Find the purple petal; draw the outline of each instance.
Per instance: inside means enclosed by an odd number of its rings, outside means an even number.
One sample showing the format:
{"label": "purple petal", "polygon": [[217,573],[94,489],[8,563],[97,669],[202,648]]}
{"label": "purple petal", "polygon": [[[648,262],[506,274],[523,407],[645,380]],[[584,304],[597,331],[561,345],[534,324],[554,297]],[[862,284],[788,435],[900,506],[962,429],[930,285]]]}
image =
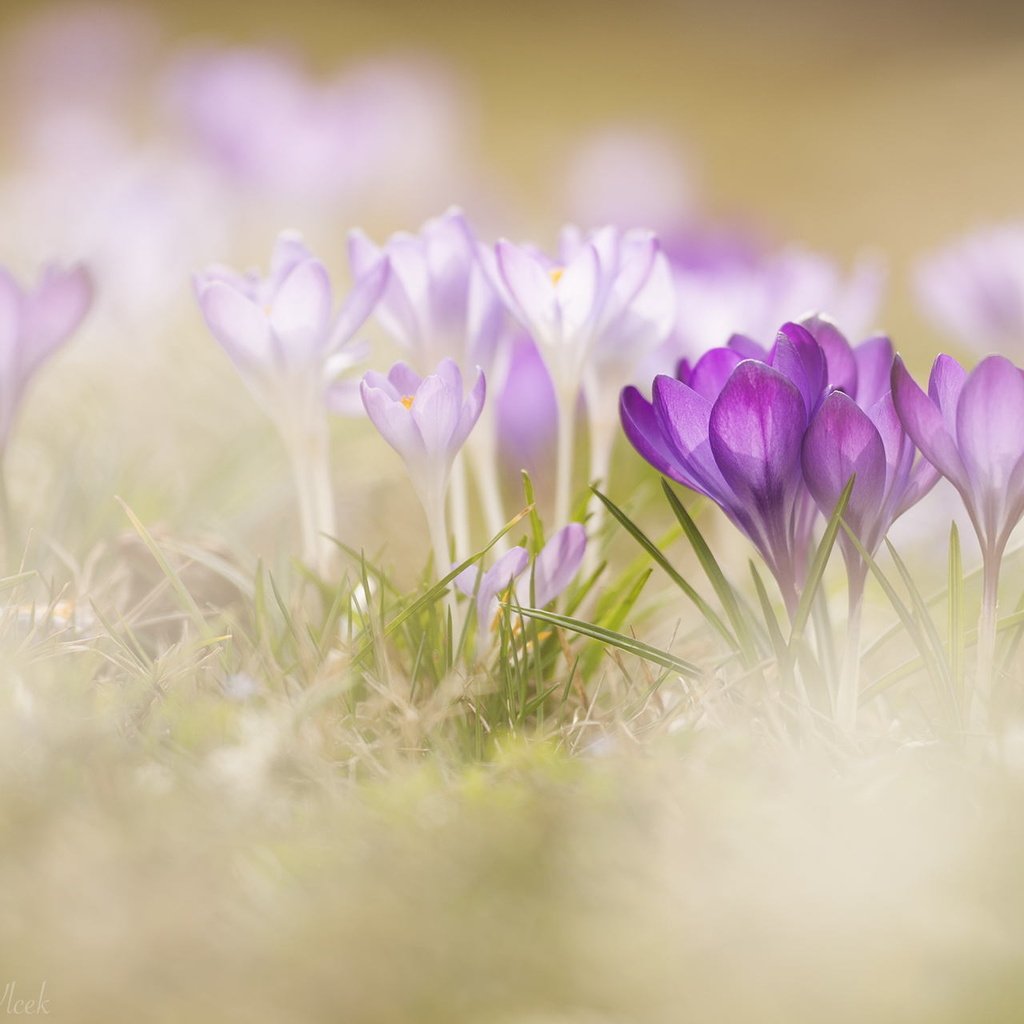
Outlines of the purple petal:
{"label": "purple petal", "polygon": [[961,392],[967,377],[966,371],[956,360],[946,354],[940,354],[934,361],[929,380],[929,397],[938,406],[947,429],[952,438],[956,436],[956,423],[957,409]]}
{"label": "purple petal", "polygon": [[795,385],[781,373],[763,363],[747,359],[738,366],[711,410],[708,426],[711,450],[721,475],[741,500],[751,502],[763,515],[776,506],[798,485],[801,444],[807,421],[803,396]]}
{"label": "purple petal", "polygon": [[[535,607],[543,607],[555,600],[569,585],[578,571],[583,558],[587,542],[584,527],[578,523],[572,523],[563,528],[550,538],[536,558],[534,567],[533,590]],[[529,591],[523,596],[529,603]]]}
{"label": "purple petal", "polygon": [[912,378],[898,355],[892,367],[892,399],[898,416],[905,430],[922,455],[957,487],[963,494],[969,490],[969,481],[954,438],[947,428],[943,415],[939,408],[923,391]]}
{"label": "purple petal", "polygon": [[554,285],[551,277],[538,258],[529,254],[522,248],[505,241],[498,241],[496,248],[496,264],[501,280],[509,293],[525,326],[539,343],[543,344],[556,336],[559,325],[559,317]]}
{"label": "purple petal", "polygon": [[208,327],[218,342],[235,362],[244,368],[270,365],[274,359],[269,319],[264,311],[249,299],[233,288],[218,280],[205,287],[200,297],[200,306]]}
{"label": "purple petal", "polygon": [[824,352],[827,365],[827,382],[829,387],[843,391],[853,397],[857,392],[858,384],[858,366],[849,342],[834,323],[826,317],[817,315],[802,320],[801,325],[806,328]]}
{"label": "purple petal", "polygon": [[473,386],[462,401],[459,419],[451,440],[452,447],[456,450],[462,447],[478,420],[483,408],[486,397],[486,379],[483,371],[477,368],[477,374]]}
{"label": "purple petal", "polygon": [[992,496],[1013,500],[1018,496],[1007,493],[1014,472],[1024,456],[1024,376],[1013,363],[1001,356],[988,356],[969,374],[961,392],[957,408],[957,438],[962,459],[975,488]]}
{"label": "purple petal", "polygon": [[742,359],[738,352],[730,348],[719,347],[709,351],[699,359],[690,374],[688,383],[691,388],[710,402],[715,401],[732,372]]}
{"label": "purple petal", "polygon": [[769,364],[791,381],[799,390],[804,399],[806,412],[808,418],[816,410],[824,396],[828,382],[828,367],[824,352],[808,331],[796,324],[786,323],[780,330],[768,360]]}
{"label": "purple petal", "polygon": [[872,534],[872,526],[879,521],[879,514],[886,491],[887,468],[886,453],[880,434],[870,419],[845,392],[833,391],[825,400],[809,426],[803,440],[802,463],[805,481],[819,508],[825,516],[830,516],[844,488],[853,474],[857,476],[844,516],[870,551],[882,538]]}
{"label": "purple petal", "polygon": [[273,300],[269,314],[271,327],[282,345],[286,358],[294,364],[302,364],[326,344],[332,304],[330,281],[325,267],[318,260],[308,259],[296,266],[283,281]]}
{"label": "purple petal", "polygon": [[504,386],[497,400],[497,436],[500,455],[505,468],[516,475],[523,469],[527,470],[540,490],[545,491],[553,466],[552,450],[558,422],[557,400],[548,370],[534,342],[524,335],[513,344]]}
{"label": "purple petal", "polygon": [[335,351],[349,341],[363,325],[380,301],[389,281],[390,265],[387,258],[379,258],[361,271],[356,278],[348,295],[337,315],[331,333],[329,345],[330,350]]}
{"label": "purple petal", "polygon": [[504,553],[483,576],[477,594],[477,617],[478,627],[481,631],[488,630],[497,612],[499,595],[509,588],[513,581],[522,574],[529,564],[529,555],[525,548],[517,546]]}
{"label": "purple petal", "polygon": [[871,409],[891,388],[890,378],[894,354],[893,346],[889,338],[881,336],[866,340],[853,348],[853,354],[857,364],[857,379],[856,400],[862,409]]}
{"label": "purple petal", "polygon": [[650,464],[661,473],[691,488],[695,486],[690,475],[679,465],[674,451],[665,440],[661,426],[652,404],[635,387],[628,387],[622,391],[620,399],[620,416],[624,432],[636,451]]}
{"label": "purple petal", "polygon": [[453,436],[460,419],[462,399],[461,389],[455,390],[438,374],[431,374],[424,378],[415,395],[410,411],[421,436],[427,453],[453,457],[457,448],[453,443]]}
{"label": "purple petal", "polygon": [[423,439],[410,411],[401,401],[397,401],[384,390],[372,386],[365,377],[361,385],[361,395],[367,415],[384,438],[412,469],[423,462],[428,454],[424,445]]}
{"label": "purple petal", "polygon": [[713,404],[681,382],[666,376],[658,376],[654,383],[653,407],[661,434],[671,455],[671,464],[675,469],[673,477],[691,488],[707,495],[717,501],[728,504],[732,495],[714,458],[709,440],[709,423]]}
{"label": "purple petal", "polygon": [[397,397],[411,397],[415,395],[423,380],[407,363],[399,362],[393,365],[387,375],[387,380],[394,389]]}

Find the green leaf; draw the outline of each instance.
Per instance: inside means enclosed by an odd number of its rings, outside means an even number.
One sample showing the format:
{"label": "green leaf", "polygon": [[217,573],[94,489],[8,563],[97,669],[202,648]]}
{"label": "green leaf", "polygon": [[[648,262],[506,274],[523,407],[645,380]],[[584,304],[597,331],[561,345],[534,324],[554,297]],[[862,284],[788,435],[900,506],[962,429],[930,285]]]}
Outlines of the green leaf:
{"label": "green leaf", "polygon": [[756,644],[747,619],[741,611],[736,592],[725,576],[696,524],[666,480],[662,478],[662,487],[674,515],[685,533],[731,624],[745,661],[748,667],[758,662]]}
{"label": "green leaf", "polygon": [[538,609],[518,609],[519,614],[555,626],[575,632],[580,635],[593,639],[693,679],[701,679],[705,677],[705,673],[695,665],[659,649],[627,636],[577,619]]}
{"label": "green leaf", "polygon": [[669,577],[672,581],[694,604],[700,613],[734,650],[740,651],[740,644],[719,616],[704,599],[682,576],[673,566],[654,542],[609,498],[594,487],[593,492],[612,516],[637,542]]}
{"label": "green leaf", "polygon": [[808,620],[841,524],[855,481],[855,474],[848,481],[841,493],[814,554],[793,620],[789,642],[790,649],[802,636]]}

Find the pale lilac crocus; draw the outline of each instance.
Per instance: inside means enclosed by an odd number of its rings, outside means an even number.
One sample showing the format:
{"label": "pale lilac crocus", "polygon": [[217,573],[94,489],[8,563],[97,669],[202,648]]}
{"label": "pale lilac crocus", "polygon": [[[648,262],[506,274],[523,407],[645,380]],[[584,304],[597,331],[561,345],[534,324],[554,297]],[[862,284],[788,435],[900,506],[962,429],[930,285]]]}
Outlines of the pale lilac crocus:
{"label": "pale lilac crocus", "polygon": [[328,407],[352,407],[355,385],[338,379],[339,375],[366,357],[365,347],[355,341],[355,335],[371,313],[386,284],[388,268],[385,258],[366,268],[355,281],[345,302],[335,313],[331,284],[326,267],[308,251],[298,234],[284,232],[275,243],[269,275],[253,271],[242,273],[217,265],[195,276],[195,290],[207,326],[235,365],[241,377],[272,418],[288,450],[296,478],[305,558],[320,571],[328,572],[333,552],[329,537],[336,531],[336,518],[330,478]]}
{"label": "pale lilac crocus", "polygon": [[425,513],[433,547],[435,567],[439,572],[450,562],[445,502],[453,462],[479,418],[485,399],[485,376],[479,368],[468,391],[464,391],[462,372],[453,360],[445,359],[427,376],[421,377],[406,363],[396,363],[386,376],[373,371],[367,372],[361,384],[361,397],[368,416],[383,437],[402,458]]}
{"label": "pale lilac crocus", "polygon": [[470,566],[456,578],[455,583],[462,592],[468,595],[476,594],[476,611],[478,634],[478,652],[486,652],[490,646],[490,638],[498,613],[500,597],[504,593],[513,593],[517,606],[543,608],[555,601],[567,588],[579,572],[587,546],[586,532],[580,523],[571,523],[552,536],[534,559],[532,573],[526,571],[530,566],[529,552],[518,545],[502,555],[481,575],[477,566]]}
{"label": "pale lilac crocus", "polygon": [[624,368],[634,369],[645,352],[667,335],[674,317],[674,299],[665,262],[655,238],[647,232],[625,232],[609,227],[581,238],[576,232],[564,233],[561,257],[556,261],[533,249],[501,240],[495,249],[497,273],[513,312],[531,334],[546,362],[558,397],[559,415],[555,519],[567,520],[572,493],[576,410],[581,390],[588,389],[588,402],[596,417],[608,399],[608,381],[617,377],[616,388],[622,383]]}
{"label": "pale lilac crocus", "polygon": [[969,348],[983,352],[1000,351],[1009,355],[1024,351],[1024,222],[1010,222],[985,227],[970,233],[921,258],[914,271],[914,283],[920,309],[937,329]]}
{"label": "pale lilac crocus", "polygon": [[949,355],[939,355],[933,364],[927,394],[919,387],[898,357],[892,371],[893,402],[903,427],[925,457],[959,492],[980,544],[983,561],[983,599],[979,627],[978,688],[984,697],[991,690],[1000,564],[1010,535],[1024,515],[1024,372],[1004,357],[996,355],[985,358],[969,373]]}
{"label": "pale lilac crocus", "polygon": [[[483,368],[492,391],[499,391],[508,363],[507,345],[510,321],[506,308],[480,261],[481,244],[460,209],[452,208],[441,216],[427,221],[416,234],[399,231],[380,248],[361,231],[352,232],[349,239],[350,260],[357,271],[386,255],[390,262],[391,276],[374,316],[390,336],[407,351],[409,360],[418,372],[426,372],[444,358],[452,358],[465,372],[477,366]],[[504,525],[496,456],[496,434],[494,418],[486,408],[465,452],[472,462],[489,534],[495,536]],[[467,555],[470,545],[469,492],[464,457],[458,458],[453,469],[451,501],[459,557]]]}
{"label": "pale lilac crocus", "polygon": [[33,287],[23,288],[6,269],[0,268],[0,460],[6,448],[29,384],[43,364],[65,344],[83,320],[92,305],[93,287],[89,274],[81,265],[66,269],[52,265],[45,266]]}

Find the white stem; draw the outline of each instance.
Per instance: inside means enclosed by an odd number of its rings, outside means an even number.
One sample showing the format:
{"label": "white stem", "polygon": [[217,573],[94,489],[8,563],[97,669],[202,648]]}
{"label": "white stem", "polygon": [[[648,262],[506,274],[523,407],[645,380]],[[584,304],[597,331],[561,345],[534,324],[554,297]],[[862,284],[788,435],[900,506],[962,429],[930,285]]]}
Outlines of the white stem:
{"label": "white stem", "polygon": [[[588,414],[590,450],[589,457],[589,485],[598,485],[604,494],[608,492],[612,455],[618,422],[607,415],[608,403],[595,393],[593,402],[588,399]],[[583,568],[584,576],[589,575],[596,567],[600,551],[598,541],[603,530],[605,519],[605,506],[591,495],[588,504],[589,517],[588,526],[590,540],[585,553]]]}
{"label": "white stem", "polygon": [[453,465],[451,481],[448,497],[448,508],[453,526],[455,542],[455,560],[460,561],[470,553],[471,537],[469,506],[468,480],[465,450],[457,455]]}
{"label": "white stem", "polygon": [[978,626],[977,665],[975,682],[968,719],[972,729],[985,730],[991,726],[990,706],[994,683],[999,571],[1002,555],[1001,551],[985,551],[983,558],[983,594]]}
{"label": "white stem", "polygon": [[855,731],[859,701],[860,642],[863,599],[862,601],[863,587],[858,591],[851,587],[849,611],[847,622],[845,644],[836,703],[836,714],[838,727],[847,734]]}
{"label": "white stem", "polygon": [[578,389],[561,388],[559,392],[555,502],[554,507],[554,529],[560,529],[569,522],[573,492],[573,471],[575,459],[575,425],[578,394]]}
{"label": "white stem", "polygon": [[[491,540],[505,527],[506,519],[502,503],[501,484],[499,475],[496,439],[492,422],[483,423],[487,409],[469,439],[467,447],[472,466],[477,492],[481,500],[487,533],[487,541]],[[507,538],[503,537],[494,547],[494,554],[499,555],[507,549]]]}
{"label": "white stem", "polygon": [[302,539],[302,556],[304,561],[322,577],[329,578],[336,562],[336,550],[330,538],[336,535],[336,515],[330,468],[329,424],[325,414],[307,416],[303,421],[285,420],[281,426],[281,433],[289,455],[296,487]]}
{"label": "white stem", "polygon": [[[438,580],[448,574],[451,568],[446,517],[445,488],[441,487],[435,494],[421,494],[421,500],[426,518],[433,552],[434,574]],[[450,584],[443,605],[446,616],[450,610],[454,624],[456,610],[452,589]]]}

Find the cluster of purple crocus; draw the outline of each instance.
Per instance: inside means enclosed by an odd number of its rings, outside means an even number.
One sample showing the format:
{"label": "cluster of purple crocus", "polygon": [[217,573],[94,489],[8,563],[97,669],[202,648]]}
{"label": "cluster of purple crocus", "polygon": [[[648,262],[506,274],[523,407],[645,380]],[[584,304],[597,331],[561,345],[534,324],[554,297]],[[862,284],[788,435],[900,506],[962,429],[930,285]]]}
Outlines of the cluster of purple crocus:
{"label": "cluster of purple crocus", "polygon": [[[753,543],[776,580],[791,616],[797,610],[818,515],[830,516],[849,482],[854,481],[843,516],[851,533],[839,536],[848,574],[851,628],[856,632],[866,573],[865,555],[873,556],[894,521],[924,496],[942,475],[957,489],[976,532],[983,554],[985,589],[979,639],[983,671],[990,670],[1000,564],[1009,536],[1024,514],[1024,373],[1002,356],[989,356],[968,374],[955,359],[942,354],[935,361],[927,394],[916,384],[887,338],[875,337],[853,346],[827,318],[814,317],[783,325],[770,348],[740,335],[704,355],[692,366],[682,361],[674,376],[656,376],[650,401],[634,387],[624,389],[620,404],[623,427],[634,448],[661,473],[710,498]],[[856,712],[856,674],[851,672],[837,702],[841,719],[852,725]],[[855,644],[848,657],[858,658]]]}

